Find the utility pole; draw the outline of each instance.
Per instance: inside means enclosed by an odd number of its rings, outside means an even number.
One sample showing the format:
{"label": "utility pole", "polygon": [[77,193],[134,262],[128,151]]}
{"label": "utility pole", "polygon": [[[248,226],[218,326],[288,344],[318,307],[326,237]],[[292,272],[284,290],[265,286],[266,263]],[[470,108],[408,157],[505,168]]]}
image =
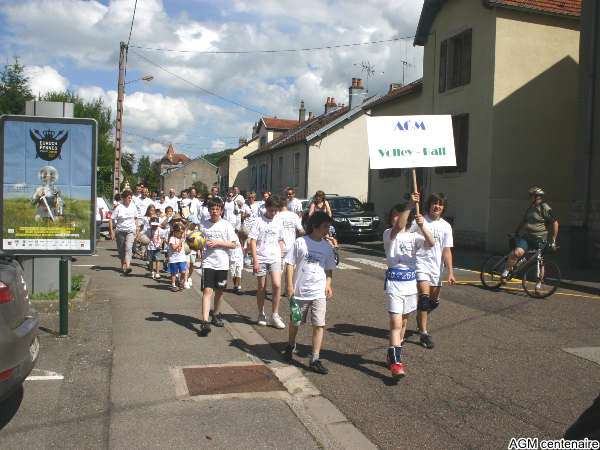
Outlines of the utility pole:
{"label": "utility pole", "polygon": [[125,67],[127,46],[124,42],[120,42],[119,72],[118,85],[117,112],[116,116],[115,139],[115,152],[114,169],[113,173],[114,177],[113,190],[113,196],[116,192],[120,192],[121,176],[121,163],[122,141],[123,117],[124,96],[125,84]]}

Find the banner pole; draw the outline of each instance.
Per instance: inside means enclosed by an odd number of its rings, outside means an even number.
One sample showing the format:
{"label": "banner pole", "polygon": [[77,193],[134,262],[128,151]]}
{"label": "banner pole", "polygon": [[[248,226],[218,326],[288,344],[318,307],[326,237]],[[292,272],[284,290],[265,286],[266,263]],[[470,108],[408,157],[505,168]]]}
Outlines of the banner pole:
{"label": "banner pole", "polygon": [[[413,193],[417,193],[419,192],[418,189],[417,181],[416,170],[417,169],[413,168],[412,171],[413,192]],[[419,203],[418,202],[415,206],[416,208],[416,214],[420,214],[420,210]]]}

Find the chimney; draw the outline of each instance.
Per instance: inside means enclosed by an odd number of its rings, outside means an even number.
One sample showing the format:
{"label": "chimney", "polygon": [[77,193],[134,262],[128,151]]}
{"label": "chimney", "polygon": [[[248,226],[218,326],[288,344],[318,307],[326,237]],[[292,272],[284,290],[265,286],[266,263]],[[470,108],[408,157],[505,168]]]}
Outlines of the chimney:
{"label": "chimney", "polygon": [[246,138],[244,137],[240,137],[239,140],[239,145],[240,147],[246,144],[247,142]]}
{"label": "chimney", "polygon": [[337,105],[334,98],[332,97],[328,97],[325,106],[325,114],[326,114],[337,109]]}
{"label": "chimney", "polygon": [[314,117],[314,116],[313,112],[309,112],[308,115],[308,120],[312,120]]}
{"label": "chimney", "polygon": [[303,100],[302,99],[300,103],[299,114],[299,122],[301,123],[305,121],[306,119],[306,114],[305,105]]}
{"label": "chimney", "polygon": [[352,83],[349,89],[349,109],[351,110],[356,107],[361,105],[364,102],[366,95],[363,88],[362,79],[358,78],[352,78]]}

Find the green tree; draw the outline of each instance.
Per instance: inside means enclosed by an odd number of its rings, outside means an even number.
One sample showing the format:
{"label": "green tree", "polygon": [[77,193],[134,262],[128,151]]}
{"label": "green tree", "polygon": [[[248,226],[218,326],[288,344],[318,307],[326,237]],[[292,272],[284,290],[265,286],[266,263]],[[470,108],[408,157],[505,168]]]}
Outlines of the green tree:
{"label": "green tree", "polygon": [[25,102],[34,98],[29,87],[28,80],[24,73],[24,66],[19,63],[16,57],[14,63],[10,65],[6,64],[0,76],[0,114],[23,114],[25,110]]}
{"label": "green tree", "polygon": [[[98,166],[97,175],[97,194],[112,199],[114,162],[113,122],[111,119],[111,109],[99,98],[90,101],[86,101],[71,91],[65,91],[63,92],[52,92],[47,94],[42,97],[43,101],[65,102],[74,103],[74,117],[79,118],[92,118],[96,120],[98,125],[98,151],[97,162]],[[132,153],[123,153],[121,159],[122,175],[123,183],[127,180],[131,183],[135,184],[133,176],[133,167],[136,159]]]}
{"label": "green tree", "polygon": [[201,181],[195,181],[192,186],[195,188],[198,194],[203,195],[208,192],[208,189],[206,184]]}

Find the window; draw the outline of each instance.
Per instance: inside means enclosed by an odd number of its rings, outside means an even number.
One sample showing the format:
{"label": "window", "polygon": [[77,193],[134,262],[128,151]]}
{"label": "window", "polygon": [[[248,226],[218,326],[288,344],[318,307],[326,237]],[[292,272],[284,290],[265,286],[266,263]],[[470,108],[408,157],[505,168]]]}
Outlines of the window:
{"label": "window", "polygon": [[252,166],[251,169],[251,173],[250,186],[251,190],[255,191],[256,193],[257,189],[257,173],[256,166]]}
{"label": "window", "polygon": [[260,139],[260,145],[259,145],[261,148],[265,146],[267,143],[267,137],[266,135],[262,135]]}
{"label": "window", "polygon": [[469,129],[469,114],[460,114],[452,117],[455,150],[457,163],[456,167],[440,167],[436,168],[436,173],[461,173],[467,171],[468,161],[468,151]]}
{"label": "window", "polygon": [[283,183],[283,168],[284,160],[283,156],[279,156],[278,161],[278,180],[280,187]]}
{"label": "window", "polygon": [[440,49],[439,84],[439,93],[458,87],[469,84],[471,79],[471,62],[472,40],[472,30],[470,29],[450,38],[442,41]]}
{"label": "window", "polygon": [[393,168],[389,169],[382,169],[378,170],[379,176],[380,179],[391,178],[396,178],[401,176],[402,174],[402,170],[404,169],[398,168]]}
{"label": "window", "polygon": [[267,189],[267,165],[262,163],[259,169],[259,187],[260,191],[266,191]]}
{"label": "window", "polygon": [[294,172],[294,187],[298,187],[300,184],[300,154],[301,153],[297,152],[294,155],[294,168],[293,166]]}
{"label": "window", "polygon": [[192,180],[195,181],[197,180],[197,172],[192,172]]}

